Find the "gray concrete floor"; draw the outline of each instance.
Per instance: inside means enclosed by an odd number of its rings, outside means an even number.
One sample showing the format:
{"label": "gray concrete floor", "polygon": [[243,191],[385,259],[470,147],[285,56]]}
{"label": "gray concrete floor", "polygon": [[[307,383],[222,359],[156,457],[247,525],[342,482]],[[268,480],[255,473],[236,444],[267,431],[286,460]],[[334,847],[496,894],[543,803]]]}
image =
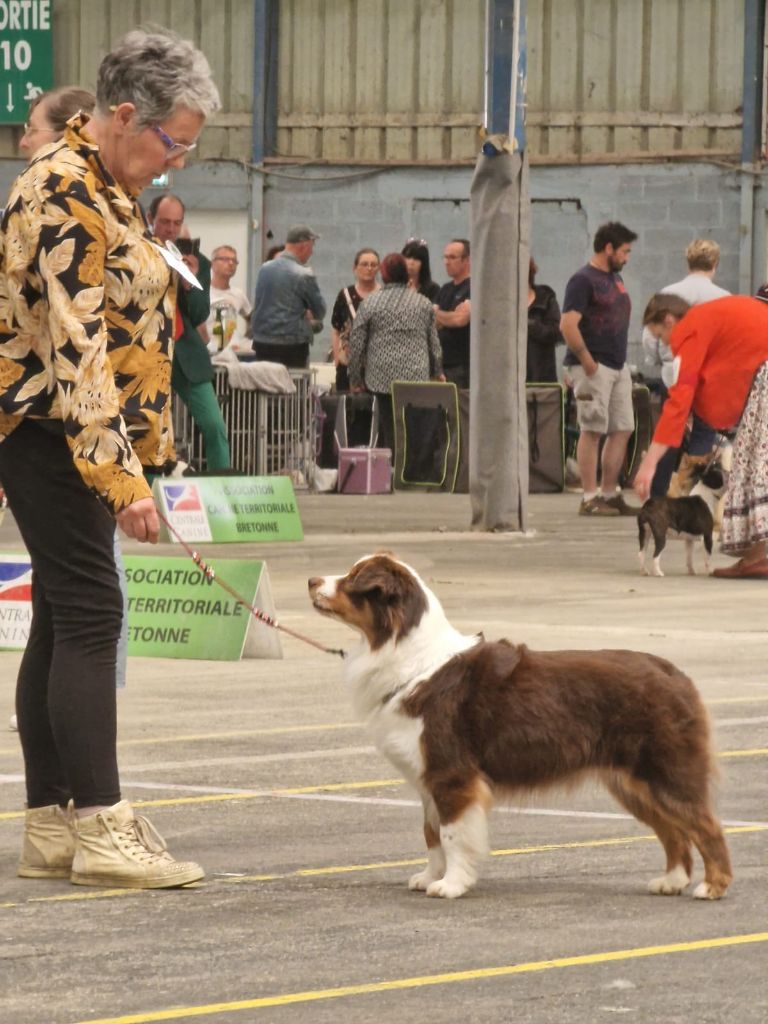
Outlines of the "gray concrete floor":
{"label": "gray concrete floor", "polygon": [[[470,534],[467,497],[405,494],[374,497],[300,495],[306,540],[298,544],[221,546],[207,552],[223,577],[226,557],[266,558],[279,619],[333,646],[348,643],[344,628],[311,612],[305,582],[313,574],[342,572],[358,556],[385,547],[414,564],[441,598],[457,627],[544,648],[631,647],[668,656],[695,679],[711,711],[722,774],[718,807],[727,825],[736,878],[728,897],[717,903],[647,896],[644,885],[663,866],[660,846],[601,792],[589,789],[494,811],[491,858],[475,891],[457,902],[435,901],[407,891],[406,880],[424,854],[416,800],[353,720],[336,660],[286,637],[282,661],[188,662],[131,658],[127,689],[119,695],[120,755],[124,794],[150,817],[177,856],[198,860],[207,870],[203,886],[180,892],[101,891],[15,878],[24,804],[20,750],[14,733],[0,731],[0,1021],[4,1024],[135,1023],[171,1020],[214,1022],[394,1022],[406,1019],[561,1024],[607,1021],[764,1024],[768,1018],[766,839],[768,835],[768,693],[765,584],[685,576],[683,546],[671,542],[663,560],[665,579],[642,578],[637,571],[635,521],[579,519],[575,494],[531,497],[527,536]],[[0,727],[11,713],[17,653],[0,653]],[[18,535],[9,516],[0,529],[0,551],[18,550]]]}

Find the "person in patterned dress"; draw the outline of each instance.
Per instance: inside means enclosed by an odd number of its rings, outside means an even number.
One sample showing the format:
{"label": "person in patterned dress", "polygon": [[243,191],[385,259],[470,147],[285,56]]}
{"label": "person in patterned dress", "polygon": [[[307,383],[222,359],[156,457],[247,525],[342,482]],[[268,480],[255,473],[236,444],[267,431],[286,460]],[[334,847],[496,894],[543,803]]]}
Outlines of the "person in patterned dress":
{"label": "person in patterned dress", "polygon": [[406,262],[402,254],[392,253],[384,257],[381,266],[383,288],[364,299],[358,310],[350,336],[349,378],[351,392],[367,390],[378,397],[380,405],[380,438],[382,447],[394,448],[394,428],[391,393],[391,386],[394,381],[426,381],[433,379],[444,381],[441,348],[437,331],[434,307],[428,298],[409,287]]}
{"label": "person in patterned dress", "polygon": [[160,522],[143,469],[158,469],[174,458],[169,409],[171,337],[178,281],[173,255],[153,242],[136,196],[168,167],[182,168],[208,116],[220,106],[205,56],[172,32],[135,30],[124,37],[99,65],[94,115],[78,114],[69,121],[63,139],[37,153],[14,183],[0,227],[0,478],[32,563],[32,622],[17,681],[17,718],[25,765],[27,808],[19,875],[28,878],[69,878],[74,884],[141,888],[180,887],[204,876],[198,864],[176,862],[149,823],[121,798],[116,752],[116,652],[123,611],[112,541],[116,522],[128,537],[155,544]]}

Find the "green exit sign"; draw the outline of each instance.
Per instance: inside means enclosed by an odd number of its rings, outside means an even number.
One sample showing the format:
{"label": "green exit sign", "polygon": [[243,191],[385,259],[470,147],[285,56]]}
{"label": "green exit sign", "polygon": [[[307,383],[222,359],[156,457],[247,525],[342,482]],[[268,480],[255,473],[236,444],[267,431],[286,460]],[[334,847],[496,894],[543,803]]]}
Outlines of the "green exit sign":
{"label": "green exit sign", "polygon": [[52,0],[0,0],[0,124],[20,124],[26,121],[29,102],[53,86]]}

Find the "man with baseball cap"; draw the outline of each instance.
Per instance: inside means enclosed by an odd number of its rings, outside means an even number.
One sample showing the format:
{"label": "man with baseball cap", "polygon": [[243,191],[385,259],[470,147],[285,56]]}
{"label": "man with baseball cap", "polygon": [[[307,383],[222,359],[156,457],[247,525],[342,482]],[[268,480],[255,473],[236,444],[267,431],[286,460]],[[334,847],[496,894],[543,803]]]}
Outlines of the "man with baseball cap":
{"label": "man with baseball cap", "polygon": [[314,323],[321,321],[327,309],[312,269],[308,265],[318,236],[307,224],[297,224],[289,229],[284,250],[274,259],[262,265],[257,276],[252,321],[253,347],[258,359],[281,363],[290,368],[306,368],[309,363],[309,353]]}

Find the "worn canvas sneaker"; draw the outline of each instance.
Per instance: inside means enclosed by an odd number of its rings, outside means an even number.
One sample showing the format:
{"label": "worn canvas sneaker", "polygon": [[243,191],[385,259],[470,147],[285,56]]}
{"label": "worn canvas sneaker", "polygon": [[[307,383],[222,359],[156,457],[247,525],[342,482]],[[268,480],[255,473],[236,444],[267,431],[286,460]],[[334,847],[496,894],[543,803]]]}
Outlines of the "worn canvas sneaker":
{"label": "worn canvas sneaker", "polygon": [[71,805],[66,811],[57,805],[30,809],[26,811],[22,853],[17,868],[17,875],[26,878],[66,878],[70,876],[75,847],[75,838]]}
{"label": "worn canvas sneaker", "polygon": [[641,508],[628,505],[620,492],[618,492],[612,497],[603,499],[608,507],[617,509],[620,516],[632,516],[637,517]]}
{"label": "worn canvas sneaker", "polygon": [[71,880],[74,884],[139,889],[180,887],[204,878],[204,870],[193,862],[177,862],[167,850],[165,842],[146,818],[135,814],[130,803],[124,800],[111,807],[84,818],[75,819],[76,840]]}
{"label": "worn canvas sneaker", "polygon": [[599,494],[587,501],[582,499],[579,509],[579,515],[584,516],[607,517],[617,517],[621,514],[619,509],[609,504],[607,500]]}

